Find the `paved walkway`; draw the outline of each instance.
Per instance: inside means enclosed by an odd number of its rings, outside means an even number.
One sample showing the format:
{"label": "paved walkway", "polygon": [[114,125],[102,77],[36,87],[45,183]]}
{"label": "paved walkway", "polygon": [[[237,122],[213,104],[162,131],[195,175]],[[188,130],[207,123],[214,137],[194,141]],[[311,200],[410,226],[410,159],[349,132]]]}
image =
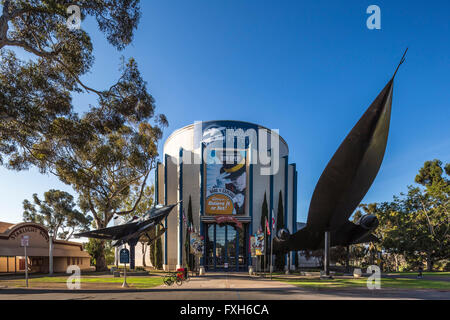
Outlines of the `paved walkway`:
{"label": "paved walkway", "polygon": [[162,286],[151,289],[127,289],[117,288],[71,291],[63,289],[18,289],[12,288],[0,289],[0,300],[33,299],[56,300],[64,299],[85,300],[97,299],[108,300],[120,299],[143,300],[253,300],[269,300],[338,299],[450,299],[450,291],[422,290],[398,290],[392,289],[370,290],[363,288],[331,289],[324,288],[318,289],[310,289],[300,288],[283,282],[273,281],[267,278],[260,278],[250,277],[245,274],[219,273],[210,273],[206,276],[194,278],[180,286],[174,285],[170,287]]}

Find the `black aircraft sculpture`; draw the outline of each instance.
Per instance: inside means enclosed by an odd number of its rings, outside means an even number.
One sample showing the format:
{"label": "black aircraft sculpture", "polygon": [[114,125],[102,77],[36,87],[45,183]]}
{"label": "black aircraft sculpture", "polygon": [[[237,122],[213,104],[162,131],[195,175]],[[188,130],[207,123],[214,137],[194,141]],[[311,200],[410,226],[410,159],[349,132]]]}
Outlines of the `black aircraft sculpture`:
{"label": "black aircraft sculpture", "polygon": [[388,137],[390,122],[394,78],[400,66],[404,61],[407,50],[406,50],[393,76],[384,88],[344,140],[326,167],[318,181],[311,200],[306,225],[294,234],[290,235],[289,231],[284,229],[280,230],[274,240],[273,247],[275,252],[286,253],[292,251],[325,249],[324,262],[325,275],[329,277],[329,249],[333,246],[347,246],[354,244],[379,241],[372,233],[380,223],[375,215],[366,215],[360,218],[356,224],[349,221],[350,217],[370,188],[380,168],[385,153]]}
{"label": "black aircraft sculpture", "polygon": [[[91,231],[77,234],[74,236],[81,237],[94,238],[99,239],[112,240],[112,245],[117,247],[126,244],[130,245],[130,268],[135,269],[135,246],[143,235],[147,236],[149,245],[151,243],[163,235],[166,229],[162,224],[163,221],[177,204],[172,205],[166,206],[158,205],[152,208],[141,217],[134,217],[131,220],[119,225],[114,226]],[[152,238],[148,233],[152,228],[157,226],[161,224],[161,228]]]}

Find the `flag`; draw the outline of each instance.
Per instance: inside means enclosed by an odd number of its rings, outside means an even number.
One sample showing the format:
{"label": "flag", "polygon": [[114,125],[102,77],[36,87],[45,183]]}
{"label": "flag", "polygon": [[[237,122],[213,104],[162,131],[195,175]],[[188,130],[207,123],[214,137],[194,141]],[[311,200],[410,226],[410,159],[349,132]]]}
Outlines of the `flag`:
{"label": "flag", "polygon": [[272,217],[272,230],[275,230],[275,219],[276,218]]}
{"label": "flag", "polygon": [[192,233],[194,230],[193,226],[190,222],[188,225],[188,229],[187,227],[189,233]]}
{"label": "flag", "polygon": [[266,224],[267,234],[270,235],[270,229],[269,224],[267,218],[266,220]]}

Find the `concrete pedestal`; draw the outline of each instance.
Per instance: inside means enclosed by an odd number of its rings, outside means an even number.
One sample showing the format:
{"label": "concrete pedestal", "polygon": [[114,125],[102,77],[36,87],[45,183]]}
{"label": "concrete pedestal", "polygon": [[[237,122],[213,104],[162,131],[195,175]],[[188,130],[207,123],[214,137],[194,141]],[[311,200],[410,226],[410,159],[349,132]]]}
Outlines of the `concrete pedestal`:
{"label": "concrete pedestal", "polygon": [[332,274],[327,274],[323,271],[321,271],[320,274],[320,278],[323,279],[332,279],[334,278],[330,275]]}
{"label": "concrete pedestal", "polygon": [[205,274],[206,273],[205,270],[204,266],[200,266],[199,271],[199,275],[201,276]]}

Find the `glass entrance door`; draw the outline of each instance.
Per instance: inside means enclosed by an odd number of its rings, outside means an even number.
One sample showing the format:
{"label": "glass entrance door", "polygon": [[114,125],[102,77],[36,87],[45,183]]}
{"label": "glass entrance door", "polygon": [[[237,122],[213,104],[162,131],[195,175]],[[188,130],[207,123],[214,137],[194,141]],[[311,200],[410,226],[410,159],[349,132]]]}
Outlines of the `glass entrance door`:
{"label": "glass entrance door", "polygon": [[221,226],[216,224],[207,224],[206,255],[206,266],[209,270],[224,271],[239,271],[240,268],[245,270],[246,263],[245,254],[246,256],[245,237],[245,232],[230,225],[225,225]]}
{"label": "glass entrance door", "polygon": [[216,238],[215,247],[215,251],[216,265],[215,269],[222,270],[224,269],[227,262],[227,236],[226,232],[227,230],[226,226],[223,226],[215,225],[215,240]]}
{"label": "glass entrance door", "polygon": [[238,235],[235,228],[232,226],[227,226],[227,251],[228,265],[228,269],[231,271],[237,271],[238,269],[237,270],[238,265],[236,264],[238,260],[236,255],[237,253],[237,239]]}

